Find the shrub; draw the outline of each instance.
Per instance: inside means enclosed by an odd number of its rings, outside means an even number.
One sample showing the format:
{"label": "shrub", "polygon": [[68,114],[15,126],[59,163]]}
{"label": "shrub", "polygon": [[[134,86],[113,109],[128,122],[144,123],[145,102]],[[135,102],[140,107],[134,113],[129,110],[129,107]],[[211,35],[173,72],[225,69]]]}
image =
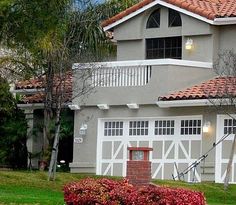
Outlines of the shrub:
{"label": "shrub", "polygon": [[104,179],[96,179],[88,178],[82,180],[79,182],[73,182],[69,184],[64,187],[64,199],[67,205],[135,205],[133,204],[145,205],[206,205],[204,196],[202,193],[189,190],[164,187],[159,187],[152,185],[136,188],[132,185],[128,183],[126,179],[118,181],[102,178]]}

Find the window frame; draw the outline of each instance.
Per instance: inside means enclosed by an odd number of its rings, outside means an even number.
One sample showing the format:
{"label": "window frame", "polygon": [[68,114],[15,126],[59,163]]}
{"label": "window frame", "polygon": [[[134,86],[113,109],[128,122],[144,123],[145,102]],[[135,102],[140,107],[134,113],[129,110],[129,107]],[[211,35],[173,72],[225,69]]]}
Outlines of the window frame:
{"label": "window frame", "polygon": [[[145,48],[146,55],[146,59],[163,59],[167,58],[178,59],[182,59],[182,36],[177,36],[173,37],[155,38],[147,38],[145,44],[146,42],[146,50]],[[175,40],[176,46],[166,46],[171,43],[172,44],[173,44],[173,40]],[[151,48],[148,48],[148,44],[150,43],[153,44]],[[160,47],[153,47],[154,44],[159,44],[157,45]],[[175,56],[171,54],[175,51],[176,55]],[[148,54],[150,53],[152,49],[152,56]],[[167,53],[168,49],[170,53],[168,55]],[[160,44],[163,44],[163,47],[160,46]],[[155,51],[156,53],[157,55],[154,54]],[[157,54],[157,51],[158,52],[160,53]],[[162,53],[163,51],[163,55]],[[155,41],[157,42],[154,42]],[[164,42],[161,42],[162,41]],[[178,44],[180,45],[177,45]]]}

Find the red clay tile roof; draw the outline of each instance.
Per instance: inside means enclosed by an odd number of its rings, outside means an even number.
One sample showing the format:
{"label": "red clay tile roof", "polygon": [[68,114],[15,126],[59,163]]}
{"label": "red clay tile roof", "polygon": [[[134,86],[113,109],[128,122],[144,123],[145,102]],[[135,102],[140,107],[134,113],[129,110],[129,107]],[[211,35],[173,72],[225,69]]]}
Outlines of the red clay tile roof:
{"label": "red clay tile roof", "polygon": [[[181,8],[199,15],[211,20],[215,18],[231,17],[235,17],[236,15],[236,4],[235,0],[163,0],[161,1],[166,2]],[[143,0],[135,5],[107,20],[102,23],[102,26],[105,27],[117,21],[147,5],[155,1],[156,0]]]}
{"label": "red clay tile roof", "polygon": [[212,79],[195,86],[188,88],[187,89],[175,92],[168,95],[159,97],[159,100],[163,101],[182,100],[204,99],[213,98],[219,98],[231,96],[236,96],[236,77],[218,77],[213,79]]}
{"label": "red clay tile roof", "polygon": [[[57,76],[55,76],[55,83],[54,88],[56,89],[57,86],[61,83],[63,83],[65,88],[64,99],[63,101],[66,102],[70,102],[72,98],[72,72],[67,72],[65,76],[61,79]],[[30,89],[37,89],[44,88],[45,82],[45,76],[41,76],[43,77],[31,79],[24,81],[18,82],[16,85],[16,90],[23,89],[25,90]],[[37,93],[24,95],[21,101],[21,103],[43,103],[44,101],[44,93],[41,91]]]}

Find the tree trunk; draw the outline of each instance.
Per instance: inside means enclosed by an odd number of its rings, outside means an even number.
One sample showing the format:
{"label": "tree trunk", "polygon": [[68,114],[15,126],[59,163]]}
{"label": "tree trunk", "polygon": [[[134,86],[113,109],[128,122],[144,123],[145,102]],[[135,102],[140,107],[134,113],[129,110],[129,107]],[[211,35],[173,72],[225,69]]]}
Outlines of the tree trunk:
{"label": "tree trunk", "polygon": [[58,149],[59,144],[60,130],[61,123],[60,116],[61,110],[59,107],[57,110],[56,121],[56,123],[55,134],[53,147],[51,157],[49,168],[48,177],[48,181],[53,180],[55,180],[55,176],[57,163]]}

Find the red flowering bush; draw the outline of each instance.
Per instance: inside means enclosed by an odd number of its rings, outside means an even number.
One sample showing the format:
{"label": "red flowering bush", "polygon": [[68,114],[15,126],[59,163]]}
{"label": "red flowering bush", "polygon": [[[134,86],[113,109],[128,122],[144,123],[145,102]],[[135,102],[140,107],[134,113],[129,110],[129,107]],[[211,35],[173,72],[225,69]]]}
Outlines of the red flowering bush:
{"label": "red flowering bush", "polygon": [[163,187],[158,187],[153,185],[145,186],[147,187],[136,188],[132,185],[128,183],[126,179],[120,181],[116,181],[108,179],[96,179],[89,178],[81,180],[80,182],[74,182],[69,184],[64,187],[64,199],[67,205],[137,205],[178,205],[206,205],[204,197],[202,193],[188,190]]}

